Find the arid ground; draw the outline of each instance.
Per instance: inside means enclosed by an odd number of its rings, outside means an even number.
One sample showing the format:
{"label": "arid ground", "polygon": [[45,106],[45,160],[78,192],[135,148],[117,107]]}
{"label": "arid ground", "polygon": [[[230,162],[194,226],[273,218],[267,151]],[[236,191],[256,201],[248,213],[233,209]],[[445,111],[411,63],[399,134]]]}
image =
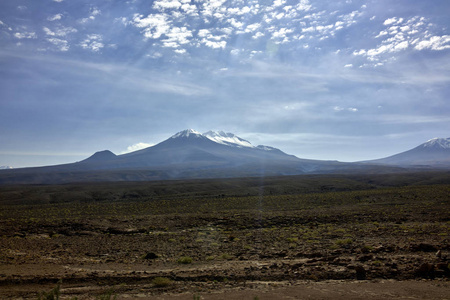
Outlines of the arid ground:
{"label": "arid ground", "polygon": [[39,299],[59,290],[62,299],[131,299],[378,299],[450,299],[450,172],[421,172],[389,175],[320,175],[238,179],[147,182],[98,183],[43,186],[0,186],[0,299]]}

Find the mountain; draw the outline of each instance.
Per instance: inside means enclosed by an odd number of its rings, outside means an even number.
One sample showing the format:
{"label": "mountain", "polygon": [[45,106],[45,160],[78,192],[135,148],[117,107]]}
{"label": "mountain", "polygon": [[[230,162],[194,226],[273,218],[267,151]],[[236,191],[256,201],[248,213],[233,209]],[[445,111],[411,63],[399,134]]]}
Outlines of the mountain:
{"label": "mountain", "polygon": [[203,133],[190,129],[179,132],[165,140],[153,146],[126,154],[116,155],[108,150],[99,151],[82,161],[68,164],[31,168],[22,168],[10,170],[0,170],[0,184],[48,184],[78,182],[107,181],[142,181],[176,179],[245,177],[337,173],[381,173],[404,172],[412,168],[432,168],[441,167],[450,168],[450,139],[433,139],[411,150],[381,159],[355,163],[344,163],[336,161],[327,161],[303,159],[285,153],[279,149],[273,147],[260,145],[255,147],[248,141],[233,134],[220,131],[210,131]]}
{"label": "mountain", "polygon": [[364,163],[370,163],[408,167],[414,166],[443,167],[450,167],[450,138],[434,138],[410,150],[384,158],[367,161]]}
{"label": "mountain", "polygon": [[126,154],[116,155],[109,150],[99,151],[86,159],[79,162],[61,165],[0,171],[0,184],[15,183],[34,183],[32,184],[77,182],[84,181],[132,181],[178,179],[193,178],[212,178],[289,175],[312,173],[324,173],[343,172],[347,170],[360,169],[359,165],[334,161],[324,161],[303,159],[287,154],[276,148],[268,146],[253,146],[250,142],[231,133],[209,131],[203,134],[190,128],[179,132],[167,139],[153,146]]}
{"label": "mountain", "polygon": [[13,169],[11,166],[0,166],[0,170],[4,170]]}
{"label": "mountain", "polygon": [[228,168],[253,163],[280,163],[296,161],[299,159],[294,156],[289,155],[279,150],[277,151],[252,146],[249,142],[230,133],[208,131],[204,135],[192,129],[188,129],[177,133],[166,140],[154,146],[137,151],[117,156],[116,158],[103,164],[109,168],[133,168],[152,167],[169,168],[173,169],[176,167],[180,170],[209,168]]}

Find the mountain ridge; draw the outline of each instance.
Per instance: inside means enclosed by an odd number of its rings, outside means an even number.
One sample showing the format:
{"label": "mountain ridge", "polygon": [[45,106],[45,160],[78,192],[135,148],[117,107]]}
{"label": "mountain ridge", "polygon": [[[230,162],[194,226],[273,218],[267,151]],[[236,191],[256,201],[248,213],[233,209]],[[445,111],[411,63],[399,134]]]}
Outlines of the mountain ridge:
{"label": "mountain ridge", "polygon": [[105,181],[147,181],[152,180],[218,178],[276,176],[311,174],[387,173],[400,172],[406,172],[410,169],[445,168],[450,168],[450,139],[432,139],[412,149],[386,158],[368,161],[349,163],[327,160],[316,160],[300,158],[287,154],[279,149],[273,147],[260,145],[256,146],[232,133],[227,133],[223,131],[208,131],[203,134],[190,128],[177,133],[155,145],[129,153],[117,155],[108,150],[99,151],[82,161],[60,165],[8,170],[0,170],[0,184],[16,183],[21,184],[48,184],[78,182]]}
{"label": "mountain ridge", "polygon": [[365,161],[362,163],[369,163],[390,165],[403,166],[419,166],[442,167],[450,167],[450,138],[434,138],[409,150],[383,158]]}

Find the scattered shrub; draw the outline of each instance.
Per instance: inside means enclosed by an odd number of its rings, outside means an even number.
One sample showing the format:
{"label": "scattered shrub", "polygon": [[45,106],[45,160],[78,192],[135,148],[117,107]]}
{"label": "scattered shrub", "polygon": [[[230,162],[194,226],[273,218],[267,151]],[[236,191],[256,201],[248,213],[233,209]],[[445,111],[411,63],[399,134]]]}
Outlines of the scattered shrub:
{"label": "scattered shrub", "polygon": [[177,262],[180,264],[191,264],[193,260],[191,257],[185,256],[187,257],[183,257],[179,258]]}
{"label": "scattered shrub", "polygon": [[110,290],[96,297],[96,300],[116,300],[117,298],[117,294],[116,296],[112,290]]}
{"label": "scattered shrub", "polygon": [[172,280],[168,278],[164,277],[157,277],[152,280],[153,285],[157,287],[166,287],[172,284]]}
{"label": "scattered shrub", "polygon": [[40,293],[38,297],[38,300],[59,300],[60,294],[61,294],[60,290],[61,282],[58,282],[57,286],[48,292],[47,293],[45,292]]}

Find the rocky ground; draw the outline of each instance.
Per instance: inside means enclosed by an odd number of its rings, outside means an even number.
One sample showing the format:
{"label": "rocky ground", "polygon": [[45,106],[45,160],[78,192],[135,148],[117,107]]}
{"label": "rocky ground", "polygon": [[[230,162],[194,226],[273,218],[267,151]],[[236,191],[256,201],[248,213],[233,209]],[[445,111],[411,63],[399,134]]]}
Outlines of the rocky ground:
{"label": "rocky ground", "polygon": [[109,292],[121,299],[132,298],[155,299],[303,299],[379,299],[384,298],[449,299],[450,227],[450,186],[444,185],[434,186],[395,188],[372,191],[349,191],[303,195],[244,197],[191,198],[185,201],[168,200],[164,198],[115,202],[85,202],[75,201],[42,205],[30,204],[3,204],[0,225],[0,299],[37,299],[40,292],[48,293],[59,284],[63,299],[109,299]]}

